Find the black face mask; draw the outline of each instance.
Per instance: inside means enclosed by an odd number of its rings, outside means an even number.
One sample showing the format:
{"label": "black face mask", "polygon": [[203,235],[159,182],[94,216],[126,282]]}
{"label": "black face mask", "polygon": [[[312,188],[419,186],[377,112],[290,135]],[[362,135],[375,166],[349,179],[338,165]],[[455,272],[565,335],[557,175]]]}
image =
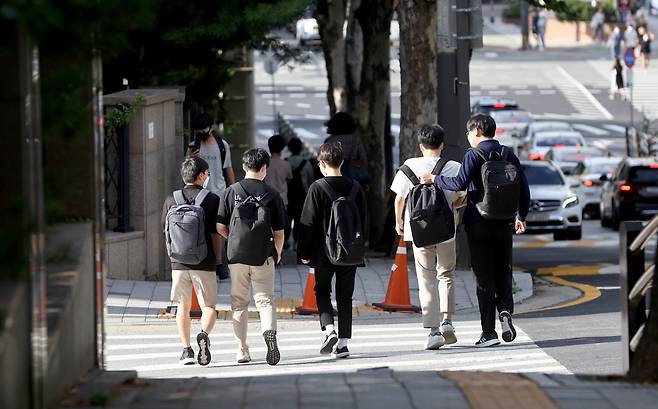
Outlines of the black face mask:
{"label": "black face mask", "polygon": [[207,131],[209,132],[197,132],[196,134],[196,138],[199,140],[203,141],[207,140],[210,136],[211,135],[211,131]]}

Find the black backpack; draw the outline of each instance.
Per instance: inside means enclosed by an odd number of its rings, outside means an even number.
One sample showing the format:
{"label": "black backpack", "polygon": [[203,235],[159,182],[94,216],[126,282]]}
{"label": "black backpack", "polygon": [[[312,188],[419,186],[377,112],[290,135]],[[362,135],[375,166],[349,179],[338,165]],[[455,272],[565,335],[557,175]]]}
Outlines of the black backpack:
{"label": "black backpack", "polygon": [[[274,240],[270,216],[270,210],[267,206],[269,199],[265,196],[258,199],[247,192],[242,183],[238,182],[232,186],[234,192],[244,198],[236,203],[231,215],[227,245],[227,255],[229,264],[244,264],[254,266],[262,266],[273,254]],[[234,199],[229,196],[230,200]]]}
{"label": "black backpack", "polygon": [[357,196],[360,191],[359,183],[354,181],[349,195],[339,197],[326,179],[321,179],[318,183],[329,197],[332,203],[331,205],[330,216],[326,226],[325,247],[325,253],[332,264],[340,266],[352,266],[362,264],[365,254],[365,242],[363,234],[363,227],[360,213],[356,201]]}
{"label": "black backpack", "polygon": [[481,174],[483,186],[483,191],[479,201],[476,205],[476,207],[482,217],[488,220],[513,220],[516,216],[518,210],[520,194],[520,170],[511,162],[506,159],[506,151],[504,146],[500,152],[491,152],[488,157],[484,151],[478,148],[472,149],[485,161],[481,168]]}
{"label": "black backpack", "polygon": [[[454,213],[442,190],[434,184],[426,185],[421,184],[418,178],[407,165],[402,165],[400,169],[414,185],[407,197],[406,205],[409,217],[409,221],[415,247],[424,247],[444,242],[453,238],[455,233]],[[431,173],[435,175],[439,175],[449,160],[442,157],[436,164]]]}

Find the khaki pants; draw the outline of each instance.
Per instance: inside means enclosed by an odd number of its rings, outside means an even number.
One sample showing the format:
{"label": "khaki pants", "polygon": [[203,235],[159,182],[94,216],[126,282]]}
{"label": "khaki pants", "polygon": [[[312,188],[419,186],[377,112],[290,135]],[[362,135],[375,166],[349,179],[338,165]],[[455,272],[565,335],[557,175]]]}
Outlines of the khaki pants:
{"label": "khaki pants", "polygon": [[233,326],[236,339],[246,344],[247,337],[249,293],[251,287],[253,291],[253,296],[260,318],[262,333],[268,330],[276,330],[276,310],[273,296],[275,277],[275,267],[273,258],[269,257],[263,266],[251,266],[243,264],[229,264],[231,276],[231,307],[233,314]]}
{"label": "khaki pants", "polygon": [[414,257],[419,289],[419,295],[423,319],[423,326],[427,328],[440,327],[443,313],[455,313],[455,299],[453,286],[456,263],[455,240],[420,248],[413,246]]}

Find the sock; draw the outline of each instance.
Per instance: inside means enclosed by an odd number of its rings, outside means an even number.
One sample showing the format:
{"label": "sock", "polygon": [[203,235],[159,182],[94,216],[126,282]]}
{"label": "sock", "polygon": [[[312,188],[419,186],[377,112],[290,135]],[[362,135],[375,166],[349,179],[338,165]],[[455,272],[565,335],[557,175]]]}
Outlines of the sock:
{"label": "sock", "polygon": [[333,324],[330,324],[325,326],[325,331],[326,335],[328,335],[333,331],[335,330]]}
{"label": "sock", "polygon": [[431,327],[430,331],[430,335],[435,335],[439,333],[440,333],[440,328],[438,327]]}
{"label": "sock", "polygon": [[337,348],[340,348],[347,347],[349,339],[347,338],[340,338],[338,339]]}

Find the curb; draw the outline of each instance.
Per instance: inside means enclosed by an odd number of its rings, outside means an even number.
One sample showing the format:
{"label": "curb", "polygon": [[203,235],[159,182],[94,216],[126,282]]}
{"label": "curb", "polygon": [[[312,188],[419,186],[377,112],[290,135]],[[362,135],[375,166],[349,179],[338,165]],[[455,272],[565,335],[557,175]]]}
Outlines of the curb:
{"label": "curb", "polygon": [[533,296],[533,281],[531,273],[519,272],[514,272],[513,275],[514,282],[519,291],[513,294],[514,302],[515,304],[527,299]]}

